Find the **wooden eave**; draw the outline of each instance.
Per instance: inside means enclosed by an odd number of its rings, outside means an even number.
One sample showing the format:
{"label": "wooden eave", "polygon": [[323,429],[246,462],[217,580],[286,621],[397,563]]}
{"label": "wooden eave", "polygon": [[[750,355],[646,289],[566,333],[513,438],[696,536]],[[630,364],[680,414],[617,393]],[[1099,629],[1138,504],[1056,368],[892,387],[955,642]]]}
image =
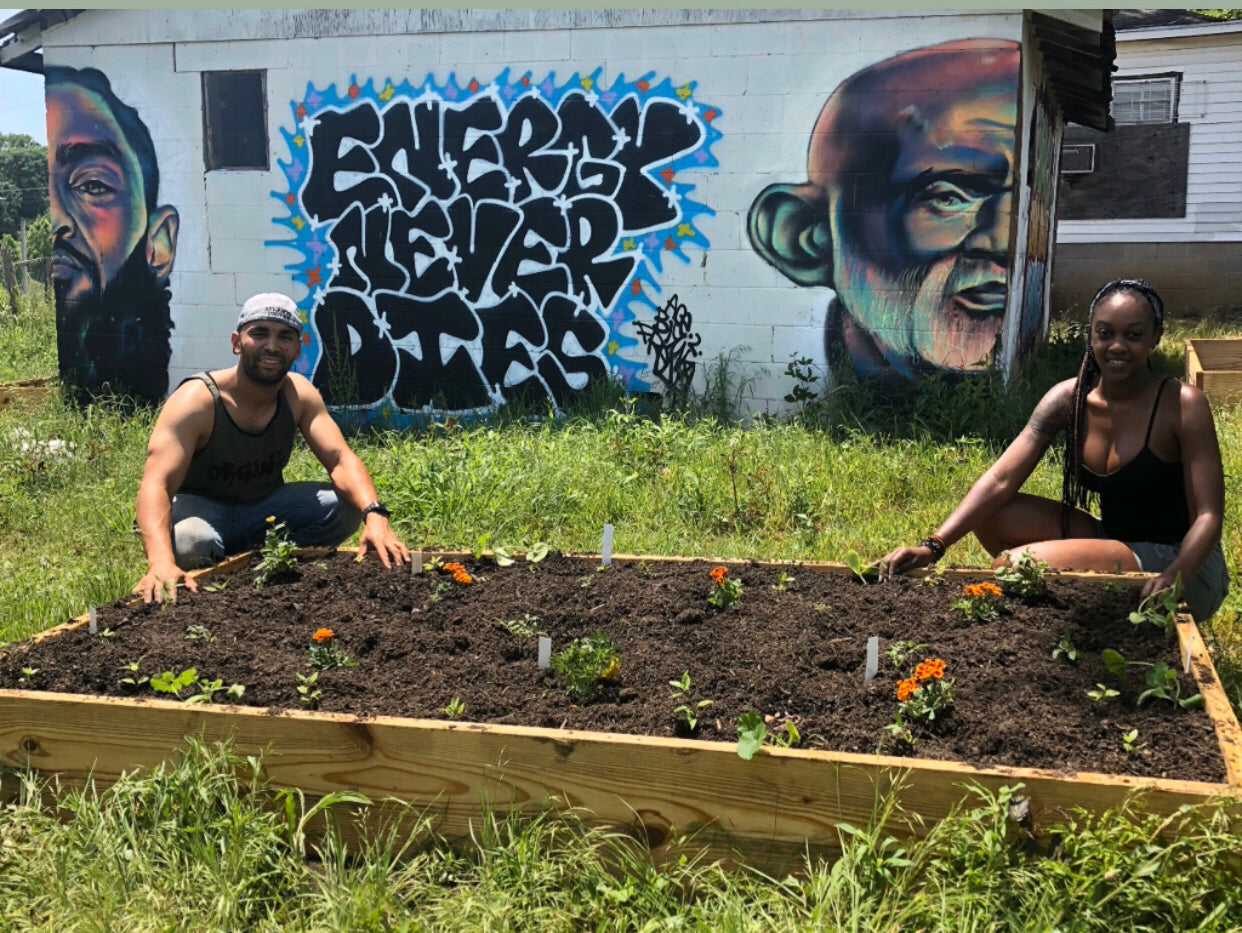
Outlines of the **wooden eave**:
{"label": "wooden eave", "polygon": [[1030,12],[1031,33],[1044,61],[1047,80],[1060,106],[1065,120],[1102,131],[1110,130],[1111,75],[1115,67],[1116,47],[1111,12],[1105,10],[1101,30],[1093,31],[1035,11]]}

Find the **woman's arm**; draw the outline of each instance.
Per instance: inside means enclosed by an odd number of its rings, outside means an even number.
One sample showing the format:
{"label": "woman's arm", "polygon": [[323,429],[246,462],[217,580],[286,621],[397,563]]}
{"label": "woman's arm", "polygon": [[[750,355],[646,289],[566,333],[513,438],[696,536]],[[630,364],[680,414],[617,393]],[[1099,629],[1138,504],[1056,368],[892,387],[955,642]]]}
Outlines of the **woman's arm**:
{"label": "woman's arm", "polygon": [[[974,484],[935,533],[946,548],[967,535],[984,519],[1014,498],[1045,452],[1067,423],[1074,382],[1070,379],[1059,383],[1047,392],[1035,408],[1022,431],[993,464]],[[931,564],[937,557],[930,547],[921,545],[913,547],[898,547],[883,559],[887,573],[901,573]]]}

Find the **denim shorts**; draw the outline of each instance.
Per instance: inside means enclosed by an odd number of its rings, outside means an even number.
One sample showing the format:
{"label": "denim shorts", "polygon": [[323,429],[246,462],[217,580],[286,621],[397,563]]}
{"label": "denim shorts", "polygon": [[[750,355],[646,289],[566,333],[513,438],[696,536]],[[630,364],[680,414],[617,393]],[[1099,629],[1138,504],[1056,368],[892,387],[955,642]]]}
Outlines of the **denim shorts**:
{"label": "denim shorts", "polygon": [[[1221,544],[1218,542],[1195,577],[1184,585],[1183,598],[1196,622],[1203,622],[1217,610],[1229,592],[1229,574]],[[1180,544],[1149,542],[1124,542],[1134,555],[1141,569],[1145,572],[1159,573],[1168,567],[1180,553]]]}

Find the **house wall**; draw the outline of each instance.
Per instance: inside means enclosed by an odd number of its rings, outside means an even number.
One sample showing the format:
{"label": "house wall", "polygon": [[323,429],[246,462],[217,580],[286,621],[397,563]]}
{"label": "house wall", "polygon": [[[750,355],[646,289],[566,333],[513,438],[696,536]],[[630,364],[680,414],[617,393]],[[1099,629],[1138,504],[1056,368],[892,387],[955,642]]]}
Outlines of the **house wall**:
{"label": "house wall", "polygon": [[[1155,147],[1164,162],[1152,165],[1146,183],[1140,178],[1130,186],[1130,201],[1151,204],[1148,210],[1111,211],[1112,219],[1078,220],[1063,214],[1057,226],[1057,244],[1051,305],[1053,313],[1083,314],[1095,290],[1108,279],[1125,276],[1146,278],[1158,289],[1172,313],[1215,314],[1242,311],[1242,32],[1214,32],[1207,35],[1178,37],[1172,28],[1157,38],[1134,40],[1122,32],[1117,35],[1117,77],[1181,72],[1182,76],[1177,120],[1189,126],[1184,156],[1175,151],[1170,142]],[[1139,139],[1128,159],[1140,167],[1153,159],[1154,147]],[[1174,156],[1185,161],[1185,178],[1164,163]],[[1126,194],[1107,190],[1107,178],[1091,182],[1105,187],[1100,197],[1116,200]],[[1184,211],[1170,210],[1170,198],[1181,201],[1184,184]],[[1079,180],[1062,177],[1062,195]],[[1125,133],[1141,134],[1147,127],[1120,127]],[[1155,185],[1163,196],[1152,199],[1146,193]]]}
{"label": "house wall", "polygon": [[[877,306],[875,333],[905,344],[918,365],[878,363],[900,377],[1011,361],[991,354],[1007,314],[1007,354],[1038,340],[1043,315],[1021,309],[1043,303],[1037,278],[1026,296],[1005,291],[1009,276],[1031,256],[1041,261],[1046,192],[1030,197],[1026,159],[1060,130],[1047,101],[1037,106],[1040,65],[982,87],[930,86],[909,50],[946,42],[991,57],[1017,53],[1023,34],[1022,12],[881,11],[226,11],[88,11],[44,34],[47,64],[100,71],[149,131],[161,180],[150,215],[170,207],[177,216],[174,257],[162,267],[170,289],[167,386],[200,369],[230,364],[226,342],[241,303],[255,292],[282,291],[297,300],[307,324],[298,370],[313,378],[337,406],[350,404],[400,425],[421,412],[476,409],[520,397],[565,402],[594,376],[617,375],[633,390],[663,391],[702,379],[705,363],[727,353],[754,383],[754,408],[775,411],[793,383],[784,368],[797,357],[825,376],[834,342],[827,309],[839,286],[846,230],[857,232],[851,315]],[[1002,153],[1001,184],[984,192],[890,192],[884,204],[866,201],[878,184],[891,185],[894,150],[960,129],[951,123],[980,105],[991,109],[989,127],[959,137]],[[259,170],[204,170],[202,72],[265,69],[270,168]],[[832,192],[810,193],[807,146],[828,94],[862,69],[901,54],[884,81],[840,97],[851,117],[835,127],[828,151],[850,153]],[[957,257],[985,225],[997,255],[991,271],[964,268]],[[955,288],[970,289],[976,312],[945,324],[946,296]],[[861,126],[863,114],[903,112],[904,130]],[[76,331],[62,338],[62,370],[73,356]],[[89,358],[75,370],[82,379],[100,378]],[[895,277],[913,268],[916,287]],[[1021,224],[1023,252],[1012,249]]]}

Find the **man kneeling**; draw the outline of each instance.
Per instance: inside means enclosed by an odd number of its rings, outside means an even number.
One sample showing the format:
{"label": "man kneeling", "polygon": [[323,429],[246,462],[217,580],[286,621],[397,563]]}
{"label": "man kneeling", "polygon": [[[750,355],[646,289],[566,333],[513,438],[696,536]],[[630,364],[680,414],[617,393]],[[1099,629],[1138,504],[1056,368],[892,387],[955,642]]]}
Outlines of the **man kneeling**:
{"label": "man kneeling", "polygon": [[[302,321],[293,300],[282,294],[257,294],[245,302],[231,339],[233,353],[239,357],[236,366],[197,374],[183,381],[165,402],[152,432],[136,505],[136,523],[147,555],[148,571],[132,591],[148,602],[161,599],[166,587],[182,584],[192,591],[198,587],[186,571],[214,564],[226,555],[261,546],[271,517],[284,525],[291,540],[299,546],[337,545],[365,523],[359,542],[362,555],[373,547],[385,567],[409,561],[409,551],[390,528],[388,509],[379,501],[369,471],[348,445],[319,393],[306,378],[289,370],[301,352]],[[327,471],[331,482],[284,482],[283,471],[292,451],[296,428]]]}

